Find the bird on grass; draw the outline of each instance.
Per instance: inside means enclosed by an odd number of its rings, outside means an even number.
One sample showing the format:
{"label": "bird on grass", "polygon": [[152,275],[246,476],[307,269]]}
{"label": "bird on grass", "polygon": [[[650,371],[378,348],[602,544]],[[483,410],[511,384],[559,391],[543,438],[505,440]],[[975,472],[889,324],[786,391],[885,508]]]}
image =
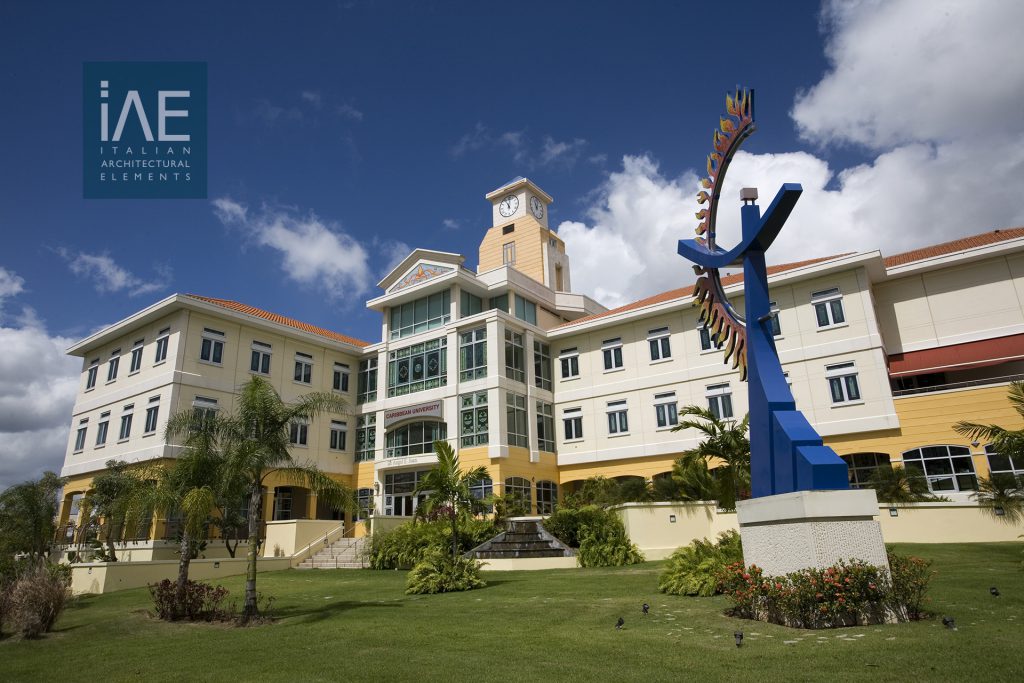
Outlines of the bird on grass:
{"label": "bird on grass", "polygon": [[990,590],[990,594],[994,597],[998,597],[1000,596],[1000,592],[997,587],[991,587]]}
{"label": "bird on grass", "polygon": [[617,621],[615,626],[616,630],[621,630],[625,622],[623,617],[619,617]]}
{"label": "bird on grass", "polygon": [[947,629],[955,631],[958,630],[954,618],[946,616],[943,616],[942,623]]}
{"label": "bird on grass", "polygon": [[642,608],[642,612],[645,616],[649,614],[650,605],[646,603],[643,603]]}

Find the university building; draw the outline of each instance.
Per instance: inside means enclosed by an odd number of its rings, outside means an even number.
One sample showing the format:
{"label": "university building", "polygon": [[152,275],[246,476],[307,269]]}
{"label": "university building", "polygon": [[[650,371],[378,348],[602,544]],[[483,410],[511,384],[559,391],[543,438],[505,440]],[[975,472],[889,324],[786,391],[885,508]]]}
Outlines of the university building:
{"label": "university building", "polygon": [[[410,517],[418,505],[413,493],[419,476],[434,464],[432,441],[445,438],[456,448],[465,467],[485,465],[493,476],[475,492],[517,494],[537,514],[550,513],[561,496],[592,476],[653,478],[667,476],[679,454],[697,444],[696,433],[672,431],[683,405],[706,405],[719,416],[741,418],[746,411],[746,389],[698,321],[688,286],[609,310],[571,286],[571,257],[547,220],[551,198],[529,179],[519,178],[485,195],[493,208],[493,225],[483,237],[475,273],[460,254],[416,249],[379,283],[381,294],[365,304],[382,315],[382,338],[370,343],[237,302],[185,293],[171,296],[75,344],[68,352],[83,359],[63,473],[67,478],[60,522],[74,524],[78,502],[106,461],[157,462],[174,458],[181,446],[163,439],[167,416],[183,410],[233,410],[236,392],[253,374],[267,378],[286,401],[309,391],[334,391],[349,401],[350,411],[291,426],[294,457],[314,463],[357,491],[364,516]],[[776,344],[798,405],[822,436],[849,463],[851,485],[861,486],[875,468],[901,464],[926,479],[933,492],[966,501],[980,478],[998,470],[1024,473],[1024,465],[956,435],[951,425],[963,419],[1020,428],[1020,418],[1006,399],[1007,385],[1024,374],[1024,227],[992,232],[889,257],[877,251],[828,256],[770,268]],[[264,520],[337,518],[305,489],[269,478],[263,506]],[[729,276],[726,291],[739,306],[743,291],[739,276]],[[159,519],[152,530],[157,539],[168,532]]]}

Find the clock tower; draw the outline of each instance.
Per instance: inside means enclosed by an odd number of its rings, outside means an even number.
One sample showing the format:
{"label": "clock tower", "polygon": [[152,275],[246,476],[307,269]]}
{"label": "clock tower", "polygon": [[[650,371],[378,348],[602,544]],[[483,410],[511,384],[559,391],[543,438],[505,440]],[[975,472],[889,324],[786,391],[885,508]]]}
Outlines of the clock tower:
{"label": "clock tower", "polygon": [[492,205],[492,225],[480,244],[478,274],[504,266],[511,267],[556,291],[570,291],[569,266],[564,243],[548,226],[548,208],[553,200],[549,195],[527,178],[518,177],[484,196]]}

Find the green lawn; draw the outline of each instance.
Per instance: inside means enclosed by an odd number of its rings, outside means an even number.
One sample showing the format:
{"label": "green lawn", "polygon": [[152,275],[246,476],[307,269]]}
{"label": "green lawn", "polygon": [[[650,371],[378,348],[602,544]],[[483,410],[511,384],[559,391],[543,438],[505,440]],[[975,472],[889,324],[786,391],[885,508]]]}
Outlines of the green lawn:
{"label": "green lawn", "polygon": [[[80,599],[61,618],[54,633],[38,641],[0,641],[0,681],[138,680],[420,680],[641,681],[720,680],[978,680],[1011,681],[1024,679],[1024,576],[1020,544],[978,544],[974,545],[900,545],[897,550],[935,560],[931,609],[955,617],[960,631],[946,631],[937,619],[920,623],[820,631],[801,631],[724,617],[725,598],[664,597],[655,590],[660,562],[628,568],[487,573],[488,587],[467,593],[431,596],[405,596],[405,572],[345,571],[287,571],[259,575],[260,591],[276,597],[277,624],[253,628],[162,623],[146,616],[150,598],[144,589]],[[736,649],[732,633],[745,631],[744,647]],[[238,576],[225,584],[240,595],[242,580]],[[639,606],[649,601],[652,615],[643,618]],[[989,586],[998,585],[1003,597],[990,597]],[[626,621],[623,631],[613,629],[619,615]]]}

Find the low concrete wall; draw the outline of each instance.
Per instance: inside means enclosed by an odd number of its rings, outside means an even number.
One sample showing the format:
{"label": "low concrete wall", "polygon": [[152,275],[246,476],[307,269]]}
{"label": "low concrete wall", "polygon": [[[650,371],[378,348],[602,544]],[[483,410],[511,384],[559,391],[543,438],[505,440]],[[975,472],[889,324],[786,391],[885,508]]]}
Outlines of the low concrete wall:
{"label": "low concrete wall", "polygon": [[[76,595],[88,593],[104,593],[141,587],[166,579],[176,579],[178,570],[178,561],[159,561],[79,564],[72,565],[72,593]],[[211,581],[234,575],[244,574],[246,570],[246,558],[192,560],[189,567],[189,579]],[[290,568],[290,558],[268,558],[259,560],[258,571],[274,571]]]}
{"label": "low concrete wall", "polygon": [[[1010,525],[993,516],[987,509],[976,504],[956,502],[952,503],[920,503],[897,507],[897,517],[890,516],[889,505],[880,504],[877,520],[880,524],[885,542],[933,543],[1010,542],[1024,534],[1024,525]],[[628,503],[611,508],[622,520],[628,535],[649,560],[663,559],[679,547],[687,545],[696,539],[714,539],[720,532],[730,529],[738,530],[735,512],[720,512],[710,503],[670,503]]]}
{"label": "low concrete wall", "polygon": [[267,522],[265,539],[262,548],[262,557],[290,557],[320,538],[342,526],[342,522],[335,520],[284,520]]}
{"label": "low concrete wall", "polygon": [[570,557],[527,558],[505,559],[492,559],[480,560],[483,564],[482,569],[486,571],[536,570],[551,569],[569,569],[578,567],[576,556]]}
{"label": "low concrete wall", "polygon": [[[133,541],[115,544],[115,550],[118,561],[135,562],[147,562],[153,560],[178,560],[179,543],[171,541],[159,541]],[[212,539],[207,542],[206,548],[200,551],[198,559],[217,559],[230,557],[222,539]],[[75,546],[63,546],[54,551],[52,558],[63,563],[67,563],[67,555]],[[84,559],[92,559],[95,550],[90,546],[84,546],[80,551]],[[235,557],[243,557],[246,553],[247,541],[239,541]]]}

